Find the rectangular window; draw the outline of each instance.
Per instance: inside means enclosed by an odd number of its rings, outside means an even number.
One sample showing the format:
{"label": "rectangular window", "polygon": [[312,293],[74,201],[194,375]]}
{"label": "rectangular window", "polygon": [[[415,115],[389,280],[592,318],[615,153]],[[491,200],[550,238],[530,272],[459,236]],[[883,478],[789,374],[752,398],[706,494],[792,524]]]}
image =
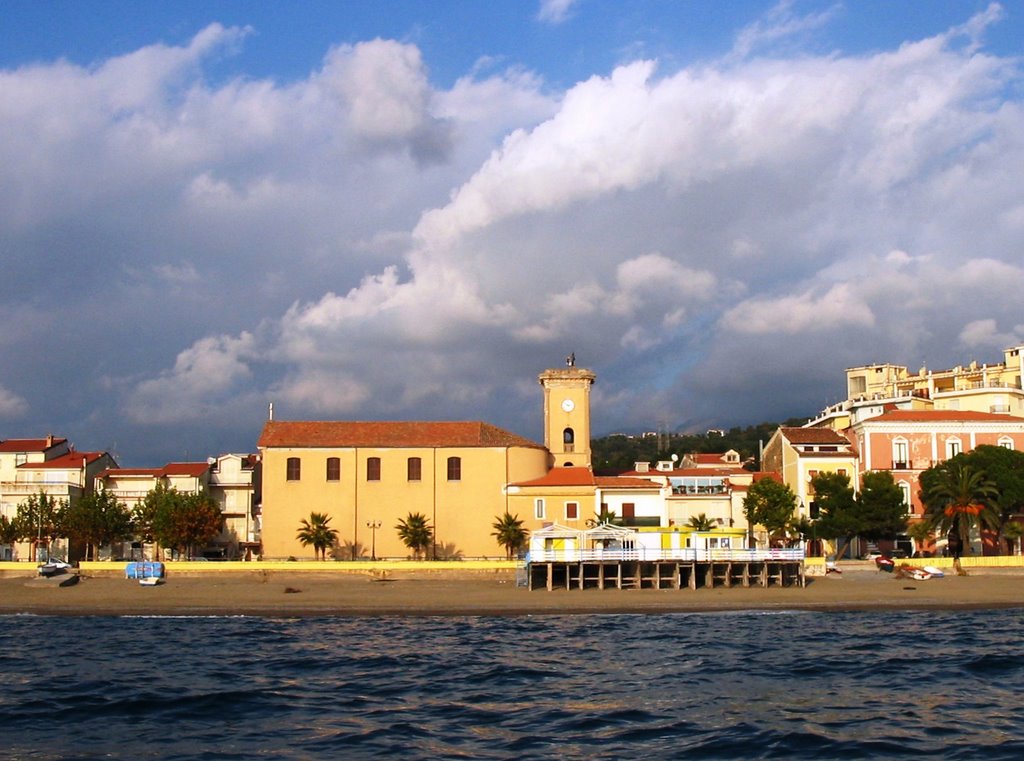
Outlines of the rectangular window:
{"label": "rectangular window", "polygon": [[422,460],[418,457],[409,457],[407,461],[407,481],[420,481],[422,472]]}
{"label": "rectangular window", "polygon": [[577,502],[565,502],[565,514],[566,520],[578,520],[579,514],[579,506]]}
{"label": "rectangular window", "polygon": [[449,457],[447,460],[447,481],[461,481],[461,457]]}
{"label": "rectangular window", "polygon": [[326,481],[339,481],[341,468],[340,463],[340,458],[336,457],[328,457],[326,463]]}
{"label": "rectangular window", "polygon": [[379,457],[370,457],[367,459],[366,472],[366,477],[367,481],[379,481],[381,478],[381,461]]}
{"label": "rectangular window", "polygon": [[286,480],[291,481],[296,481],[300,480],[301,474],[301,465],[300,458],[296,457],[288,457],[286,464]]}
{"label": "rectangular window", "polygon": [[543,498],[536,498],[535,501],[535,518],[539,520],[545,520],[545,502]]}
{"label": "rectangular window", "polygon": [[947,459],[954,457],[961,453],[962,449],[960,440],[953,439],[946,442],[946,449]]}
{"label": "rectangular window", "polygon": [[838,475],[843,476],[848,476],[848,472],[846,468],[839,468],[837,471]]}
{"label": "rectangular window", "polygon": [[908,449],[907,442],[902,440],[893,442],[893,456],[894,468],[901,469],[906,469],[908,466]]}
{"label": "rectangular window", "polygon": [[635,517],[635,503],[623,503],[621,507],[622,511],[622,517],[624,521],[628,520],[632,521]]}

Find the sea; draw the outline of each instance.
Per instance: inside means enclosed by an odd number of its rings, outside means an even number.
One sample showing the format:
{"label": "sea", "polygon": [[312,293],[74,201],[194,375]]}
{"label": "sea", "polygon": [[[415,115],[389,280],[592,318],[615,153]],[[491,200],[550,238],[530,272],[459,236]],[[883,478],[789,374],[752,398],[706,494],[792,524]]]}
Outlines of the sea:
{"label": "sea", "polygon": [[869,758],[1024,759],[1024,609],[940,611],[690,613],[643,615],[548,615],[497,617],[56,617],[17,615],[0,617],[0,758],[9,759],[637,759],[835,759]]}

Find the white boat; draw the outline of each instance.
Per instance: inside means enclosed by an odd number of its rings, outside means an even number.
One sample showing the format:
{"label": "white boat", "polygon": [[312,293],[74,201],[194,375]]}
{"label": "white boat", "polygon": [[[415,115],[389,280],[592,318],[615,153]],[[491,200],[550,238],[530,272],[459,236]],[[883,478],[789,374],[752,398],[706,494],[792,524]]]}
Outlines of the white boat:
{"label": "white boat", "polygon": [[153,576],[149,576],[147,577],[143,577],[139,579],[140,586],[156,586],[161,583],[161,578]]}
{"label": "white boat", "polygon": [[50,577],[65,573],[73,567],[70,564],[56,559],[52,559],[38,566],[38,575],[45,577]]}

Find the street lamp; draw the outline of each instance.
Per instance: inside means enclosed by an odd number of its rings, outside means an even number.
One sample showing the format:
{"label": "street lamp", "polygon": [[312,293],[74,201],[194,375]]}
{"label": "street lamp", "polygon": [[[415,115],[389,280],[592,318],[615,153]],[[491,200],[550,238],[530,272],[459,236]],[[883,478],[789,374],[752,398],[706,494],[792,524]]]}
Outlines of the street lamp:
{"label": "street lamp", "polygon": [[376,520],[372,521],[367,521],[366,525],[371,531],[371,560],[376,562],[375,549],[375,533],[377,529],[381,528],[382,524],[381,520]]}

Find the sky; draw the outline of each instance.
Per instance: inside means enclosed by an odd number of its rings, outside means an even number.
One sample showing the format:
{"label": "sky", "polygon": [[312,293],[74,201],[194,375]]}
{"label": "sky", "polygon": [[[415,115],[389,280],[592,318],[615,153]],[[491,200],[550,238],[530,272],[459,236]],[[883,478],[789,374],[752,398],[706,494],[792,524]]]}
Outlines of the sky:
{"label": "sky", "polygon": [[733,2],[642,0],[300,2],[3,0],[0,20],[0,438],[65,435],[81,450],[108,450],[126,467],[254,450],[270,402],[283,420],[484,420],[539,442],[542,438],[540,371],[561,366],[569,353],[599,376],[592,395],[593,432],[698,431],[811,415],[845,396],[844,368],[878,362],[932,368],[1001,360],[1003,348],[1024,342],[1024,81],[1024,2]]}

